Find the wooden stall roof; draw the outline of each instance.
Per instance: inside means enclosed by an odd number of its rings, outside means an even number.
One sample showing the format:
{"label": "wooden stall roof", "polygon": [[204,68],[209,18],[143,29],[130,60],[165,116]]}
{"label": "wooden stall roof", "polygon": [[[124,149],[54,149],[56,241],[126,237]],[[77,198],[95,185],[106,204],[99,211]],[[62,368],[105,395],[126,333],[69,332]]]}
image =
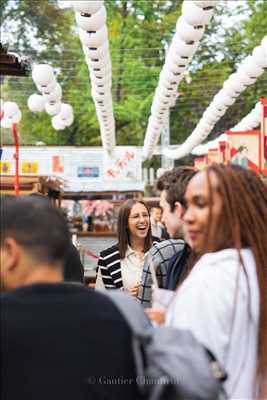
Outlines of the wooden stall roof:
{"label": "wooden stall roof", "polygon": [[86,192],[71,192],[65,191],[67,192],[62,192],[62,199],[68,200],[99,199],[112,199],[113,195],[125,195],[130,198],[140,198],[143,196],[143,192],[135,191],[122,191],[92,192],[94,191]]}
{"label": "wooden stall roof", "polygon": [[29,58],[21,58],[15,54],[11,53],[8,53],[8,51],[7,47],[4,47],[0,42],[0,75],[22,76],[26,76],[29,75],[30,69],[30,63]]}
{"label": "wooden stall roof", "polygon": [[[19,187],[21,195],[26,195],[37,192],[46,193],[49,191],[53,191],[57,193],[61,193],[61,188],[62,182],[56,178],[52,177],[44,177],[20,176],[19,181],[20,179],[20,187]],[[15,176],[0,176],[0,193],[5,194],[14,195],[15,193],[14,186]]]}

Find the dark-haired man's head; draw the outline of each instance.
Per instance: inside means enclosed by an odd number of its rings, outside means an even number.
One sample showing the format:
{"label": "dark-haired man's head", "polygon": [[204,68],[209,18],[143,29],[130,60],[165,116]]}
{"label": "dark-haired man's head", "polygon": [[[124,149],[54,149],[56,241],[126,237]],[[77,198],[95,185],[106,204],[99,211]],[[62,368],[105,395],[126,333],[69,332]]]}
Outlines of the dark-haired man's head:
{"label": "dark-haired man's head", "polygon": [[152,218],[155,223],[161,222],[162,212],[162,210],[160,206],[155,206],[150,209],[150,214],[151,220]]}
{"label": "dark-haired man's head", "polygon": [[0,247],[1,269],[1,285],[2,289],[13,289],[30,283],[39,282],[45,282],[63,280],[63,267],[65,255],[69,244],[69,235],[67,226],[64,219],[45,197],[26,196],[21,198],[5,199],[1,199],[1,236]]}
{"label": "dark-haired man's head", "polygon": [[167,171],[161,176],[157,182],[157,189],[161,192],[160,197],[160,205],[163,211],[162,218],[162,222],[164,223],[169,234],[173,238],[183,238],[183,217],[185,210],[185,193],[189,182],[196,173],[195,168],[187,166],[179,166]]}

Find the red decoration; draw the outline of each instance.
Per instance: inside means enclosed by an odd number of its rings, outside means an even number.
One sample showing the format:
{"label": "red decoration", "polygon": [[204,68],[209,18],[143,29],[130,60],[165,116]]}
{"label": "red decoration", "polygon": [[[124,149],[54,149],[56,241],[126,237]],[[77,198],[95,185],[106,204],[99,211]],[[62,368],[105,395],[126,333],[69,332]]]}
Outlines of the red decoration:
{"label": "red decoration", "polygon": [[134,153],[132,152],[127,151],[125,154],[124,159],[128,161],[129,161],[135,157]]}
{"label": "red decoration", "polygon": [[111,177],[115,178],[116,176],[115,171],[111,168],[107,170],[107,174],[110,178]]}
{"label": "red decoration", "polygon": [[128,165],[122,160],[117,160],[116,163],[116,167],[120,169],[122,169],[126,166]]}
{"label": "red decoration", "polygon": [[15,162],[15,185],[14,183],[15,192],[16,196],[19,196],[19,135],[17,129],[17,124],[13,124],[12,129],[15,145],[15,152],[14,156]]}

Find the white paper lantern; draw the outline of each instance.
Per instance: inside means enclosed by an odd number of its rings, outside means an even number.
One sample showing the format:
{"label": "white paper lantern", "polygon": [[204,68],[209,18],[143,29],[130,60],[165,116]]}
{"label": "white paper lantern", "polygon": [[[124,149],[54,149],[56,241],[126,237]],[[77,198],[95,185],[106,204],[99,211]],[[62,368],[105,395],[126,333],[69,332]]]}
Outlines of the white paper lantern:
{"label": "white paper lantern", "polygon": [[111,66],[111,64],[109,55],[107,52],[106,56],[100,59],[91,59],[87,57],[86,58],[86,62],[91,69],[96,68],[100,69],[108,65],[110,68]]}
{"label": "white paper lantern", "polygon": [[86,46],[96,48],[102,45],[107,39],[108,35],[108,31],[106,25],[102,25],[104,26],[95,32],[90,32],[92,33],[87,32],[80,28],[79,29],[79,34],[81,42]]}
{"label": "white paper lantern", "polygon": [[112,99],[111,97],[107,99],[109,100],[101,101],[97,101],[97,100],[93,98],[93,100],[95,104],[96,109],[100,111],[99,112],[104,116],[107,116],[112,113],[113,107],[112,103]]}
{"label": "white paper lantern", "polygon": [[110,60],[110,56],[105,64],[100,67],[96,67],[95,65],[89,65],[89,67],[90,71],[96,75],[101,72],[105,72],[107,74],[112,72],[112,65]]}
{"label": "white paper lantern", "polygon": [[73,115],[73,109],[71,105],[66,103],[62,103],[61,106],[59,116],[62,120],[67,119],[72,115]]}
{"label": "white paper lantern", "polygon": [[249,86],[255,83],[257,79],[258,78],[253,78],[248,76],[248,74],[241,69],[238,69],[237,73],[239,81],[242,83],[246,86]]}
{"label": "white paper lantern", "polygon": [[213,124],[211,123],[215,124],[218,120],[217,114],[216,116],[212,111],[211,111],[207,109],[203,114],[203,118],[207,120],[208,123]]}
{"label": "white paper lantern", "polygon": [[263,46],[258,46],[254,48],[252,55],[253,58],[255,63],[261,68],[267,68],[267,55],[265,55],[264,51]]}
{"label": "white paper lantern", "polygon": [[109,44],[107,39],[100,47],[96,48],[90,48],[87,46],[83,45],[83,50],[86,56],[91,59],[99,59],[105,57],[109,50]]}
{"label": "white paper lantern", "polygon": [[97,12],[103,5],[103,1],[101,0],[95,0],[97,1],[89,0],[78,1],[74,0],[76,1],[72,1],[72,5],[75,11],[76,11],[87,14],[93,14]]}
{"label": "white paper lantern", "polygon": [[65,124],[63,120],[62,122],[62,119],[57,115],[53,117],[51,121],[52,123],[53,128],[56,130],[61,130],[65,129]]}
{"label": "white paper lantern", "polygon": [[109,83],[110,81],[111,83],[111,73],[106,75],[105,77],[95,76],[95,75],[91,73],[91,70],[90,73],[90,77],[91,81],[98,85],[98,84],[102,84],[105,85]]}
{"label": "white paper lantern", "polygon": [[166,85],[164,85],[162,81],[159,84],[157,89],[156,90],[157,94],[158,92],[160,96],[163,95],[168,97],[168,99],[173,96],[173,95],[177,93],[177,89],[176,85],[170,85],[169,83]]}
{"label": "white paper lantern", "polygon": [[212,102],[209,107],[209,108],[213,113],[214,111],[214,114],[218,116],[218,118],[224,115],[227,109],[228,108],[224,106],[221,104],[219,105],[215,104],[212,100]]}
{"label": "white paper lantern", "polygon": [[50,84],[54,78],[54,74],[53,69],[50,65],[46,64],[38,64],[33,67],[32,74],[33,81],[34,81],[36,85],[41,85],[41,86],[45,85],[46,86]]}
{"label": "white paper lantern", "polygon": [[213,14],[213,10],[212,9],[208,10],[204,10],[196,5],[194,1],[186,0],[187,1],[183,1],[182,8],[182,14],[188,24],[193,25],[193,26],[206,25],[210,22],[211,19]]}
{"label": "white paper lantern", "polygon": [[3,106],[4,116],[4,117],[9,118],[11,118],[17,114],[19,110],[17,103],[7,101],[9,102],[5,102]]}
{"label": "white paper lantern", "polygon": [[159,129],[162,125],[163,124],[159,121],[152,115],[151,117],[150,115],[149,122],[149,123],[152,129]]}
{"label": "white paper lantern", "polygon": [[231,85],[231,81],[230,83],[226,81],[223,86],[223,89],[226,95],[230,97],[235,98],[239,96],[239,94]]}
{"label": "white paper lantern", "polygon": [[228,96],[225,93],[222,88],[215,96],[214,95],[213,102],[216,106],[217,105],[221,106],[222,105],[226,107],[228,107],[232,105],[235,101],[235,98]]}
{"label": "white paper lantern", "polygon": [[201,119],[197,126],[199,130],[202,130],[204,132],[209,132],[213,129],[214,125],[215,124],[211,124],[206,121],[207,120]]}
{"label": "white paper lantern", "polygon": [[103,90],[107,92],[111,90],[112,84],[111,79],[110,82],[103,84],[100,83],[96,84],[96,83],[92,81],[91,84],[92,89],[93,89],[98,92]]}
{"label": "white paper lantern", "polygon": [[22,114],[20,110],[18,110],[18,111],[12,118],[12,122],[16,124],[17,124],[21,121],[22,115]]}
{"label": "white paper lantern", "polygon": [[237,73],[234,73],[229,76],[229,78],[225,82],[223,86],[224,88],[228,87],[233,89],[234,90],[239,94],[245,90],[246,88],[246,86],[242,81]]}
{"label": "white paper lantern", "polygon": [[44,110],[45,104],[45,99],[43,96],[36,94],[32,94],[28,99],[28,108],[33,112],[40,112]]}
{"label": "white paper lantern", "polygon": [[93,100],[95,104],[96,109],[104,115],[108,115],[112,112],[113,108],[112,103],[112,98],[111,95],[109,99],[104,101],[98,101],[93,98]]}
{"label": "white paper lantern", "polygon": [[52,81],[47,85],[38,85],[37,83],[37,89],[43,94],[47,94],[47,95],[51,93],[53,93],[51,92],[55,89],[56,85],[56,82],[57,84],[55,77],[53,77]]}
{"label": "white paper lantern", "polygon": [[193,0],[195,4],[199,7],[204,8],[211,7],[215,7],[217,5],[218,1],[219,0],[208,0],[204,1],[200,0]]}
{"label": "white paper lantern", "polygon": [[87,14],[83,15],[79,12],[75,12],[75,18],[78,26],[84,30],[87,31],[96,31],[102,27],[106,22],[107,15],[105,6],[102,6],[96,13],[92,14]]}
{"label": "white paper lantern", "polygon": [[177,90],[179,81],[177,80],[170,82],[162,77],[163,76],[160,76],[159,83],[159,85],[161,85],[165,87],[170,87],[175,88],[176,92]]}
{"label": "white paper lantern", "polygon": [[91,92],[91,94],[94,99],[94,100],[99,101],[103,101],[103,102],[109,99],[110,97],[110,93],[106,92],[97,92],[92,89]]}
{"label": "white paper lantern", "polygon": [[62,89],[58,82],[56,85],[53,91],[49,94],[44,94],[43,96],[47,102],[60,102],[62,97]]}
{"label": "white paper lantern", "polygon": [[197,137],[199,142],[198,144],[202,143],[203,139],[204,141],[205,139],[208,135],[209,133],[209,129],[208,131],[206,130],[201,129],[197,126],[194,130],[191,135]]}
{"label": "white paper lantern", "polygon": [[172,159],[176,159],[177,157],[177,150],[165,148],[164,150],[163,148],[163,155],[168,158]]}
{"label": "white paper lantern", "polygon": [[169,100],[177,91],[176,87],[170,86],[167,87],[162,85],[162,83],[160,83],[156,90],[155,94],[160,97],[159,98],[159,99],[166,98]]}
{"label": "white paper lantern", "polygon": [[179,76],[183,76],[183,72],[186,70],[186,66],[184,66],[180,65],[180,66],[176,64],[171,62],[171,60],[168,60],[165,65],[167,70],[173,73],[179,73],[179,75],[177,75],[177,79]]}
{"label": "white paper lantern", "polygon": [[58,114],[60,112],[61,106],[61,102],[51,103],[47,102],[45,105],[45,110],[50,116],[54,116]]}
{"label": "white paper lantern", "polygon": [[155,115],[158,115],[159,117],[163,117],[163,113],[169,109],[170,107],[170,102],[163,102],[157,101],[159,102],[153,102],[152,106],[151,107],[151,113]]}
{"label": "white paper lantern", "polygon": [[204,35],[205,27],[204,25],[197,26],[195,27],[187,23],[187,22],[182,15],[177,21],[176,26],[176,30],[178,35],[181,39],[182,40],[186,42],[189,41],[199,41],[202,37]]}
{"label": "white paper lantern", "polygon": [[12,119],[5,117],[4,116],[1,120],[1,127],[7,129],[13,128],[12,127],[13,124]]}
{"label": "white paper lantern", "polygon": [[261,116],[262,110],[262,105],[259,101],[258,104],[257,102],[254,108],[254,110],[256,110]]}
{"label": "white paper lantern", "polygon": [[257,126],[260,122],[260,118],[261,119],[259,114],[256,112],[258,111],[252,110],[249,114],[250,121],[253,123],[253,126]]}
{"label": "white paper lantern", "polygon": [[179,83],[183,78],[183,74],[177,73],[176,74],[172,72],[172,71],[167,68],[165,65],[160,75],[160,79],[162,78],[164,80],[171,82],[175,82]]}
{"label": "white paper lantern", "polygon": [[240,67],[239,70],[245,72],[249,77],[256,78],[262,75],[264,71],[264,69],[260,67],[256,64],[253,56],[248,56],[244,61]]}
{"label": "white paper lantern", "polygon": [[198,42],[194,42],[193,44],[188,44],[182,40],[180,38],[177,33],[173,36],[172,43],[172,44],[175,50],[180,56],[184,56],[191,57],[196,51],[198,47]]}
{"label": "white paper lantern", "polygon": [[184,57],[180,55],[176,52],[176,50],[175,46],[171,46],[166,58],[165,63],[166,64],[169,60],[173,63],[179,66],[187,66],[190,62],[192,60],[192,56],[190,57],[188,56]]}
{"label": "white paper lantern", "polygon": [[71,126],[74,120],[74,115],[72,114],[71,116],[63,121],[66,127],[67,127]]}

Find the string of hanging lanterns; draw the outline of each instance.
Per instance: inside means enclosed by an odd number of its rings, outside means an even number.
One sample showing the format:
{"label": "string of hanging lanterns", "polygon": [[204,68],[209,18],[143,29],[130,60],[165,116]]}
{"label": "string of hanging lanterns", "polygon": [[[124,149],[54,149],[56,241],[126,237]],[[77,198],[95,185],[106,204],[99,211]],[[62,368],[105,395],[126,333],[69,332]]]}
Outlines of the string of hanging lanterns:
{"label": "string of hanging lanterns", "polygon": [[[229,131],[240,132],[251,130],[255,128],[260,125],[261,118],[262,112],[262,107],[259,101],[252,110],[237,124]],[[204,144],[201,144],[195,147],[191,152],[191,154],[199,156],[202,155],[207,154],[210,149],[217,147],[219,142],[227,140],[227,134],[223,134],[215,139]]]}
{"label": "string of hanging lanterns", "polygon": [[160,74],[159,82],[155,92],[151,109],[151,114],[149,118],[143,148],[143,158],[146,159],[151,157],[159,139],[160,133],[168,115],[170,107],[174,105],[177,97],[179,83],[184,78],[184,74],[188,65],[191,61],[199,45],[199,42],[204,34],[205,27],[211,20],[217,0],[204,1],[198,0],[195,1],[185,0],[182,5],[182,16],[177,20],[176,31],[173,37],[166,56],[165,63]]}
{"label": "string of hanging lanterns", "polygon": [[62,89],[60,85],[56,80],[53,68],[47,64],[38,64],[33,67],[32,74],[32,78],[41,94],[32,94],[28,99],[28,108],[33,112],[39,112],[46,111],[46,113],[52,117],[52,125],[55,130],[62,130],[72,125],[74,120],[73,109],[71,105],[61,102],[62,98]]}
{"label": "string of hanging lanterns", "polygon": [[113,153],[116,144],[115,139],[115,122],[113,114],[113,107],[111,90],[112,82],[112,69],[109,51],[108,34],[106,23],[107,14],[103,1],[73,1],[72,5],[75,11],[75,17],[79,30],[79,34],[89,72],[91,83],[91,94],[94,102],[99,123],[102,143],[104,148],[109,154]]}
{"label": "string of hanging lanterns", "polygon": [[179,159],[184,157],[190,153],[193,149],[205,140],[215,125],[225,113],[230,106],[234,103],[239,95],[248,87],[254,84],[257,80],[264,72],[267,67],[267,36],[265,36],[259,46],[255,47],[251,55],[247,56],[236,72],[230,75],[228,79],[224,82],[223,87],[214,97],[211,103],[202,116],[202,117],[194,130],[184,143],[176,149],[164,149],[163,153],[166,157],[174,159]]}
{"label": "string of hanging lanterns", "polygon": [[239,132],[244,131],[251,130],[255,128],[260,125],[262,112],[262,106],[260,102],[257,102],[255,106],[250,112],[250,113],[245,116],[241,121],[232,128],[229,130]]}
{"label": "string of hanging lanterns", "polygon": [[224,132],[224,134],[222,134],[218,137],[215,139],[208,142],[204,144],[201,144],[195,147],[190,153],[196,156],[199,156],[207,154],[211,148],[212,149],[217,148],[219,144],[219,142],[227,141],[227,136]]}

